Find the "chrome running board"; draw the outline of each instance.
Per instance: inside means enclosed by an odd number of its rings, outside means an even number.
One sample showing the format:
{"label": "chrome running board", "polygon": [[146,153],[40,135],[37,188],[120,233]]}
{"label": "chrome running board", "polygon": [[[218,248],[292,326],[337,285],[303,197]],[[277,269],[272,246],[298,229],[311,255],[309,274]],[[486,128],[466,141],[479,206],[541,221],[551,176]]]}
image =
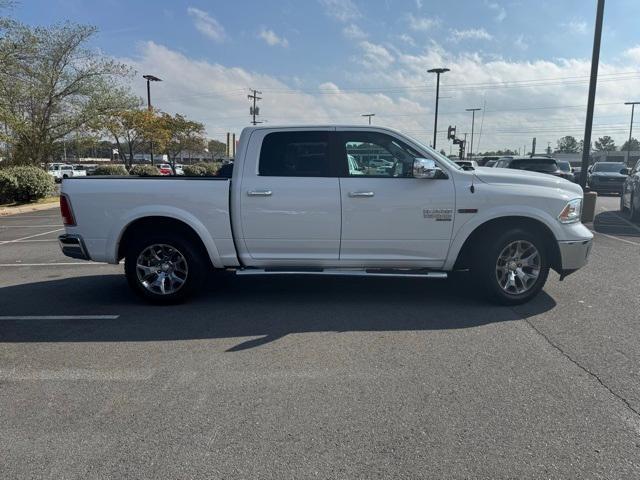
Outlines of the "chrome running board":
{"label": "chrome running board", "polygon": [[284,269],[276,268],[246,268],[236,270],[236,275],[316,275],[339,276],[389,277],[446,279],[448,276],[446,272],[426,270],[424,269],[398,269],[380,268],[376,269],[338,268],[299,268],[301,269],[291,268]]}

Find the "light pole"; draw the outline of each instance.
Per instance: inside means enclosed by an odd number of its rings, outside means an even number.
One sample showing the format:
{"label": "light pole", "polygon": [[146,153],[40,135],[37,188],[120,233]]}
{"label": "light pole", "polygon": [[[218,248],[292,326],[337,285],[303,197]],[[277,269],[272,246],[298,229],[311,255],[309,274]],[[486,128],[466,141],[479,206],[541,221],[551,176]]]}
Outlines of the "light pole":
{"label": "light pole", "polygon": [[582,162],[580,184],[583,189],[586,187],[587,175],[590,159],[591,140],[593,120],[598,71],[603,20],[604,12],[605,0],[598,0],[597,5],[594,38],[592,54],[591,69],[588,98],[584,138],[583,143]]}
{"label": "light pole", "polygon": [[481,110],[481,108],[469,108],[465,110],[467,111],[471,111],[472,113],[472,126],[471,139],[471,143],[468,155],[468,159],[472,159],[474,139],[474,130],[475,116],[475,112]]}
{"label": "light pole", "polygon": [[629,138],[627,145],[627,167],[630,167],[630,161],[631,145],[632,133],[634,114],[635,105],[639,105],[640,103],[640,102],[625,102],[625,105],[630,105],[632,106],[631,115],[630,127]]}
{"label": "light pole", "polygon": [[[151,100],[150,85],[151,81],[156,82],[162,81],[161,79],[153,75],[143,75],[143,78],[147,80],[147,106],[149,111],[153,110],[152,109]],[[151,165],[154,166],[153,147],[153,141],[154,140],[150,139],[150,157]],[[134,160],[131,158],[130,163]]]}
{"label": "light pole", "polygon": [[372,117],[376,115],[373,113],[369,113],[371,114],[363,114],[360,116],[364,117],[368,117],[368,124],[371,125],[372,123]]}
{"label": "light pole", "polygon": [[450,71],[450,69],[446,68],[435,68],[428,70],[428,73],[436,73],[437,77],[436,96],[435,111],[434,124],[434,128],[433,141],[432,148],[436,149],[437,122],[438,118],[438,110],[439,92],[440,74]]}

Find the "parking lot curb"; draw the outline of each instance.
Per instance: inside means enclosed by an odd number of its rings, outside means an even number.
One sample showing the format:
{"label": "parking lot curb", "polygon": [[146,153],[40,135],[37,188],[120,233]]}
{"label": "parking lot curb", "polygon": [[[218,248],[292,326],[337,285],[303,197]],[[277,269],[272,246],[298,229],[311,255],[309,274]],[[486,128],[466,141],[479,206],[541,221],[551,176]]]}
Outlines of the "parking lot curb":
{"label": "parking lot curb", "polygon": [[25,213],[56,208],[59,206],[57,202],[53,202],[51,203],[37,204],[27,205],[23,205],[12,207],[4,207],[0,208],[0,217],[8,216]]}

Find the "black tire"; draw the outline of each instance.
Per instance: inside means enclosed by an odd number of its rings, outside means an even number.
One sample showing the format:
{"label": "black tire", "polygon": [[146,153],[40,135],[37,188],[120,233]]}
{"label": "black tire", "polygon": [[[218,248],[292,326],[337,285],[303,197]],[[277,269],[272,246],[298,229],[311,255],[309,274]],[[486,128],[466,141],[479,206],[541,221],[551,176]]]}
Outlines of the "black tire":
{"label": "black tire", "polygon": [[[135,293],[151,303],[163,305],[181,303],[199,291],[209,268],[210,263],[201,246],[185,236],[170,232],[165,233],[152,233],[148,236],[133,238],[128,247],[125,256],[125,273],[129,285]],[[164,293],[152,291],[141,279],[143,271],[137,267],[137,260],[141,254],[153,245],[166,246],[165,252],[175,251],[179,253],[181,264],[186,263],[186,272],[183,283],[174,292]],[[151,276],[150,280],[159,280],[160,274],[155,277]],[[166,275],[162,271],[160,275]],[[166,272],[167,275],[174,272]],[[147,280],[147,284],[153,283]]]}
{"label": "black tire", "polygon": [[623,191],[620,196],[620,205],[619,209],[622,214],[623,212],[623,214],[627,212],[627,209],[624,204],[624,191]]}
{"label": "black tire", "polygon": [[636,208],[635,204],[636,200],[633,194],[632,194],[630,198],[630,202],[629,215],[631,221],[640,221],[640,209]]}
{"label": "black tire", "polygon": [[[519,227],[515,227],[503,231],[493,230],[484,235],[477,243],[478,251],[473,258],[471,270],[476,288],[487,296],[493,302],[504,305],[516,305],[526,303],[538,294],[544,286],[548,276],[550,267],[549,262],[549,257],[544,240],[540,235]],[[498,261],[504,250],[515,242],[529,242],[538,252],[538,276],[524,292],[519,293],[505,291],[499,282],[497,270]],[[520,284],[524,289],[522,280],[516,279]],[[533,273],[532,269],[526,268],[528,273]]]}

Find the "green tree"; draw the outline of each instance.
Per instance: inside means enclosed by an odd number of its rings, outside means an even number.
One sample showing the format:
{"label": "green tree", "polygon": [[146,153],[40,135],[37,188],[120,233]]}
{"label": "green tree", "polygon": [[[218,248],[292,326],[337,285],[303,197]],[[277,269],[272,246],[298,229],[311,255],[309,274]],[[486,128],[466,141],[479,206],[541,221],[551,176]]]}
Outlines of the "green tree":
{"label": "green tree", "polygon": [[179,114],[172,116],[163,112],[161,117],[162,127],[168,132],[168,140],[166,143],[166,149],[170,163],[175,173],[175,164],[178,156],[183,152],[189,152],[200,153],[204,151],[206,147],[205,131],[203,123],[190,120]]}
{"label": "green tree", "polygon": [[609,136],[604,136],[599,138],[594,143],[594,147],[596,151],[616,151],[615,141]]}
{"label": "green tree", "polygon": [[575,137],[571,136],[564,136],[557,141],[557,152],[562,153],[576,153],[580,151],[580,147],[578,142]]}
{"label": "green tree", "polygon": [[632,137],[630,141],[628,140],[624,143],[620,149],[622,151],[627,151],[630,146],[630,150],[635,151],[636,151],[640,150],[640,141]]}
{"label": "green tree", "polygon": [[221,156],[226,155],[226,151],[227,147],[225,143],[218,141],[214,139],[210,139],[208,142],[208,151],[214,156]]}
{"label": "green tree", "polygon": [[101,55],[87,46],[96,31],[94,27],[78,25],[69,23],[47,27],[32,27],[11,21],[4,21],[0,29],[0,123],[4,124],[11,149],[13,163],[45,163],[51,159],[55,143],[95,122],[107,111],[119,108],[120,100],[127,97],[127,91],[119,81],[130,73],[129,68]]}

